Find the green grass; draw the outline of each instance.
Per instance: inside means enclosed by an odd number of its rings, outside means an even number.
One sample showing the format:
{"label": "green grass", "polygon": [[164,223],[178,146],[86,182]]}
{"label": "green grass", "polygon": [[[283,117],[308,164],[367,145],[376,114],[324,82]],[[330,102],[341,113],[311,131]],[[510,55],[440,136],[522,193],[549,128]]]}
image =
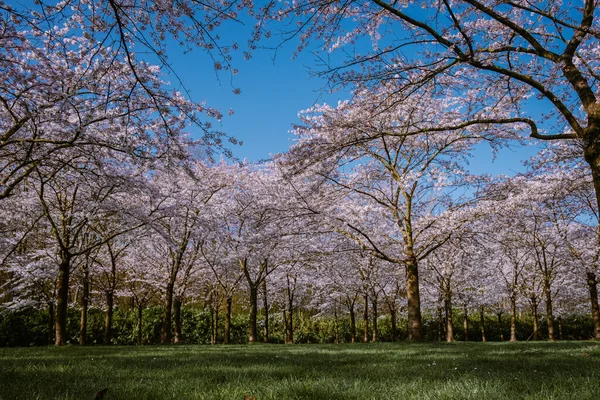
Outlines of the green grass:
{"label": "green grass", "polygon": [[600,399],[600,344],[592,342],[539,343],[501,343],[313,345],[197,346],[20,348],[0,349],[0,399],[92,399],[98,390],[109,388],[105,399],[243,399],[245,395],[256,396],[256,400],[269,399],[566,399],[572,400]]}

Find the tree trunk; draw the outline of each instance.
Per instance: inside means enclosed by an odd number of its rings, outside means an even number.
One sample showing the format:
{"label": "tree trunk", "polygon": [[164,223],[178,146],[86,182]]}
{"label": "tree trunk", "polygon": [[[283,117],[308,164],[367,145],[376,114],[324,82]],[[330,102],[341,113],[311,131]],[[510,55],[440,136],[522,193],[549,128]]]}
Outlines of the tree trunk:
{"label": "tree trunk", "polygon": [[114,293],[111,289],[106,292],[106,306],[105,319],[104,342],[105,345],[110,345],[112,341],[112,329],[113,317],[114,297]]}
{"label": "tree trunk", "polygon": [[81,303],[80,325],[79,338],[79,345],[86,345],[87,331],[87,323],[89,300],[89,270],[86,266],[83,270],[82,288]]}
{"label": "tree trunk", "polygon": [[231,332],[230,334],[231,326],[231,319],[232,303],[232,299],[231,295],[229,295],[226,300],[226,312],[225,325],[224,340],[224,344],[229,344],[231,340]]}
{"label": "tree trunk", "polygon": [[163,318],[161,330],[161,344],[167,344],[171,342],[172,309],[173,303],[173,297],[174,283],[171,279],[166,288]]}
{"label": "tree trunk", "polygon": [[535,297],[531,297],[532,312],[533,326],[533,340],[539,340],[540,336],[539,331],[538,319],[537,308],[538,307],[537,300]]}
{"label": "tree trunk", "polygon": [[377,322],[378,314],[378,302],[377,298],[373,295],[372,302],[372,314],[373,312],[372,319],[372,342],[377,342],[378,340],[378,320]]}
{"label": "tree trunk", "polygon": [[268,344],[269,340],[269,308],[268,303],[267,290],[266,279],[262,281],[263,297],[264,319],[263,338],[263,342]]}
{"label": "tree trunk", "polygon": [[444,308],[442,304],[443,300],[440,299],[438,303],[437,312],[438,316],[437,320],[438,330],[438,340],[440,343],[443,339],[445,335],[444,320]]}
{"label": "tree trunk", "polygon": [[173,312],[174,328],[174,332],[173,343],[178,344],[183,343],[184,339],[182,333],[182,321],[181,317],[182,303],[182,298],[179,296],[173,296]]}
{"label": "tree trunk", "polygon": [[587,272],[587,283],[590,296],[591,305],[593,322],[594,328],[594,339],[600,340],[600,308],[598,300],[597,279],[596,274],[592,272]]}
{"label": "tree trunk", "polygon": [[551,295],[551,289],[549,280],[545,278],[544,283],[544,293],[546,304],[546,314],[548,329],[548,341],[554,341],[556,340],[554,332],[554,323],[552,302]]}
{"label": "tree trunk", "polygon": [[391,333],[393,342],[397,341],[397,316],[396,309],[394,308],[390,308],[391,331]]}
{"label": "tree trunk", "polygon": [[138,345],[142,345],[142,335],[143,329],[142,331],[143,325],[142,327],[143,321],[143,307],[140,305],[138,305],[137,310],[137,317],[138,321],[137,322],[137,341]]}
{"label": "tree trunk", "polygon": [[249,327],[249,343],[257,343],[257,312],[258,304],[257,306],[258,298],[258,290],[256,285],[250,285],[250,304]]}
{"label": "tree trunk", "polygon": [[452,300],[452,293],[446,290],[444,301],[444,306],[446,322],[446,342],[454,342],[453,329],[453,323]]}
{"label": "tree trunk", "polygon": [[563,331],[562,318],[560,315],[557,319],[558,326],[559,330],[559,340],[563,340]]}
{"label": "tree trunk", "polygon": [[502,320],[502,312],[498,312],[500,313],[497,313],[498,323],[499,327],[500,339],[501,342],[504,341],[503,329]]}
{"label": "tree trunk", "polygon": [[286,343],[293,344],[294,340],[294,325],[293,321],[294,307],[294,292],[290,288],[288,282],[288,290],[287,288],[288,296],[288,317],[289,319],[287,323],[288,335],[286,338]]}
{"label": "tree trunk", "polygon": [[511,315],[510,336],[510,340],[511,342],[515,342],[517,341],[516,332],[516,318],[517,320],[516,311],[516,297],[512,296],[514,297],[511,297]]}
{"label": "tree trunk", "polygon": [[55,322],[55,309],[54,304],[51,300],[48,304],[48,345],[51,345],[55,343],[55,329],[56,331]]}
{"label": "tree trunk", "polygon": [[212,335],[212,339],[211,343],[215,346],[218,342],[218,334],[219,314],[219,304],[218,303],[213,305],[213,318]]}
{"label": "tree trunk", "polygon": [[463,318],[463,327],[464,341],[469,341],[469,324],[468,313],[468,309],[465,305],[464,309]]}
{"label": "tree trunk", "polygon": [[482,342],[486,342],[485,322],[485,315],[484,308],[482,305],[480,308],[480,321],[482,338]]}
{"label": "tree trunk", "polygon": [[[417,342],[422,341],[422,328],[420,302],[418,267],[417,260],[412,256],[406,264],[406,287],[407,303],[408,325],[408,340]],[[409,252],[412,254],[412,247]]]}
{"label": "tree trunk", "polygon": [[61,261],[59,265],[59,270],[57,284],[56,318],[55,323],[55,345],[60,346],[64,345],[66,341],[66,323],[68,300],[69,283],[70,273],[70,263],[71,257],[67,254],[61,254]]}
{"label": "tree trunk", "polygon": [[368,334],[369,325],[368,308],[368,295],[366,292],[364,295],[364,305],[363,318],[364,324],[363,341],[364,343],[368,343],[369,339]]}
{"label": "tree trunk", "polygon": [[[595,190],[597,211],[600,211],[600,147],[598,137],[598,129],[595,129],[593,135],[588,135],[591,137],[586,141],[587,146],[584,149],[584,158],[589,165],[592,173],[593,182]],[[597,278],[594,272],[588,272],[586,274],[592,309],[592,314],[594,326],[594,338],[600,341],[600,308],[598,303],[597,282]],[[600,242],[600,227],[598,227],[597,236],[596,247]]]}
{"label": "tree trunk", "polygon": [[356,319],[354,307],[354,303],[349,307],[350,317],[350,327],[351,339],[351,343],[355,343],[356,341]]}
{"label": "tree trunk", "polygon": [[335,344],[339,344],[339,330],[338,319],[337,308],[334,304],[334,342]]}

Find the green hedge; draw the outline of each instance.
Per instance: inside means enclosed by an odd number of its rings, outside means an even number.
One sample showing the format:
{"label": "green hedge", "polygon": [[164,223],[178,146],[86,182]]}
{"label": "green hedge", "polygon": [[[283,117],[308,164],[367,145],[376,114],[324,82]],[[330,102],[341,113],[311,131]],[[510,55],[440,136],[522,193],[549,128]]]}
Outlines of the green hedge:
{"label": "green hedge", "polygon": [[[0,314],[0,346],[33,346],[46,345],[53,334],[48,328],[49,318],[47,310],[28,309],[20,312]],[[331,317],[312,317],[310,312],[295,312],[294,331],[294,342],[299,343],[333,343],[335,339],[335,320]],[[198,307],[188,306],[182,308],[182,328],[185,343],[200,344],[210,344],[211,338],[212,316],[208,311]],[[132,345],[137,343],[137,313],[134,309],[115,308],[113,319],[113,344]],[[562,338],[570,340],[591,339],[593,331],[593,325],[590,315],[573,315],[562,319]],[[143,310],[142,344],[156,344],[160,342],[161,320],[163,312],[162,307],[156,306]],[[104,312],[99,309],[89,309],[87,339],[89,344],[102,344],[104,335]],[[248,318],[246,314],[239,313],[232,316],[231,343],[246,343],[248,336]],[[272,313],[269,326],[270,330],[269,339],[270,343],[284,343],[284,329],[281,313]],[[67,322],[68,343],[77,345],[79,332],[79,309],[69,307]],[[436,317],[429,314],[423,314],[423,324],[426,341],[438,341],[438,322]],[[517,320],[517,340],[531,340],[532,322],[530,316],[524,315]],[[497,315],[486,315],[486,336],[488,341],[500,341],[500,335]],[[389,316],[381,316],[378,321],[378,341],[392,341],[391,322]],[[341,342],[350,342],[351,338],[349,318],[341,315],[338,319],[338,337]],[[469,319],[469,339],[473,341],[481,341],[480,323],[478,314],[472,314]],[[464,340],[462,314],[456,312],[454,316],[454,334],[457,341]],[[399,318],[397,323],[396,340],[403,340],[407,339],[406,318]],[[504,339],[508,341],[510,332],[510,319],[508,314],[504,314],[502,320]],[[218,342],[222,343],[224,335],[224,313],[219,314]],[[356,329],[357,342],[363,340],[363,322],[358,319]],[[547,327],[544,320],[539,319],[541,338],[547,338]],[[263,340],[262,336],[264,321],[258,316],[259,341]],[[558,322],[555,320],[555,333],[559,335]],[[372,321],[370,321],[369,339],[371,338]]]}

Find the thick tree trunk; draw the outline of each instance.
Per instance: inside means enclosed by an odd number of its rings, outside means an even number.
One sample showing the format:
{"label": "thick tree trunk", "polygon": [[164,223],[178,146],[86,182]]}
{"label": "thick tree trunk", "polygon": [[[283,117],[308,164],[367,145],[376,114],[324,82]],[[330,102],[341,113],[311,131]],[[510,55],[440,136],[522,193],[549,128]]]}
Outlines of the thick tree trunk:
{"label": "thick tree trunk", "polygon": [[364,322],[363,342],[366,343],[369,341],[369,337],[368,333],[369,327],[368,305],[368,295],[366,292],[364,295],[363,322]]}
{"label": "thick tree trunk", "polygon": [[171,342],[172,316],[173,297],[174,283],[171,279],[166,288],[163,317],[161,331],[161,344],[167,344]]}
{"label": "thick tree trunk", "polygon": [[545,279],[544,284],[544,293],[546,305],[546,316],[548,328],[548,341],[554,341],[556,340],[554,332],[554,321],[553,312],[550,283],[548,279]]}
{"label": "thick tree trunk", "polygon": [[263,342],[268,344],[269,340],[269,308],[268,303],[267,290],[266,279],[262,281],[263,299],[264,318],[263,337]]}
{"label": "thick tree trunk", "polygon": [[481,328],[482,342],[486,342],[485,320],[485,311],[483,306],[481,306],[480,309],[480,322]]}
{"label": "thick tree trunk", "polygon": [[81,302],[80,326],[79,337],[79,345],[85,345],[87,341],[87,323],[89,300],[89,271],[87,267],[83,269],[82,289]]}
{"label": "thick tree trunk", "polygon": [[173,343],[178,344],[183,343],[184,339],[182,333],[182,321],[181,316],[182,302],[182,298],[179,296],[174,296],[173,301],[173,312],[174,328],[174,332]]}
{"label": "thick tree trunk", "polygon": [[69,301],[69,278],[71,267],[71,256],[68,254],[62,254],[60,263],[58,267],[58,278],[56,292],[56,332],[54,340],[55,340],[54,344],[58,346],[63,346],[67,339],[67,308]]}
{"label": "thick tree trunk", "polygon": [[258,298],[258,290],[256,285],[250,285],[250,303],[249,326],[249,343],[257,343],[257,314],[258,304],[257,306]]}
{"label": "thick tree trunk", "polygon": [[453,327],[453,323],[452,300],[452,296],[451,292],[446,292],[444,300],[444,307],[446,323],[446,342],[454,342]]}
{"label": "thick tree trunk", "polygon": [[538,306],[536,297],[532,297],[531,300],[532,309],[533,329],[533,340],[539,340],[540,336],[539,331],[537,308]]}
{"label": "thick tree trunk", "polygon": [[[589,135],[589,139],[584,143],[587,145],[584,149],[584,157],[590,167],[592,174],[593,182],[595,190],[597,211],[600,211],[600,140],[597,139],[600,135],[596,125],[596,128],[593,135]],[[587,278],[588,288],[590,293],[590,297],[592,309],[592,314],[594,326],[594,337],[596,340],[600,340],[600,308],[598,302],[597,283],[597,276],[592,272],[587,272]],[[597,247],[600,243],[600,227],[598,227],[596,244]]]}
{"label": "thick tree trunk", "polygon": [[140,345],[142,344],[143,321],[143,307],[140,305],[138,305],[137,310],[137,317],[138,321],[137,322],[137,344]]}
{"label": "thick tree trunk", "polygon": [[600,340],[600,308],[598,300],[597,279],[596,274],[592,272],[587,272],[587,283],[590,296],[592,314],[594,329],[594,339]]}
{"label": "thick tree trunk", "polygon": [[504,341],[503,327],[502,320],[502,312],[498,312],[500,313],[497,313],[497,316],[499,328],[499,333],[501,343],[503,341]]}
{"label": "thick tree trunk", "polygon": [[468,313],[468,309],[465,305],[463,315],[463,329],[464,341],[469,341],[469,324]]}
{"label": "thick tree trunk", "polygon": [[114,293],[111,289],[105,292],[106,296],[106,304],[105,321],[104,340],[104,344],[110,345],[112,341],[112,329],[113,321],[114,299]]}
{"label": "thick tree trunk", "polygon": [[[417,260],[412,256],[406,264],[405,268],[406,272],[406,287],[407,303],[408,325],[408,340],[417,342],[422,341],[422,328],[420,302],[418,267]],[[412,247],[408,253],[412,254]]]}
{"label": "thick tree trunk", "polygon": [[377,298],[373,295],[372,302],[372,338],[371,342],[377,342],[378,340],[378,320],[377,322],[378,314],[378,302]]}
{"label": "thick tree trunk", "polygon": [[351,343],[355,343],[356,341],[356,319],[354,305],[353,303],[349,308],[350,318],[350,327],[351,339]]}
{"label": "thick tree trunk", "polygon": [[224,340],[224,344],[229,344],[231,340],[231,321],[232,303],[232,299],[231,295],[229,295],[226,300],[226,308],[225,325]]}
{"label": "thick tree trunk", "polygon": [[511,297],[511,314],[510,335],[510,340],[511,342],[515,342],[517,341],[516,330],[516,322],[517,318],[516,311],[516,297],[512,296],[514,297]]}

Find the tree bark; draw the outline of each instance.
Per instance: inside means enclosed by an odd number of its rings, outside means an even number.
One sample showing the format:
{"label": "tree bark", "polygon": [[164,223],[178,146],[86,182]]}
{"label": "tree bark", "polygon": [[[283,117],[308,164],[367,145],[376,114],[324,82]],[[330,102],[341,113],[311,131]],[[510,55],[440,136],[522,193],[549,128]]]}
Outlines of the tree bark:
{"label": "tree bark", "polygon": [[105,292],[106,296],[106,306],[105,319],[104,342],[105,345],[110,345],[112,341],[112,329],[113,321],[114,299],[114,293],[112,290],[108,290]]}
{"label": "tree bark", "polygon": [[485,311],[483,306],[481,306],[480,309],[480,321],[482,338],[482,342],[486,342],[485,320]]}
{"label": "tree bark", "polygon": [[231,340],[231,319],[232,303],[232,299],[231,295],[229,295],[226,300],[226,308],[225,325],[224,340],[224,344],[229,344]]}
{"label": "tree bark", "polygon": [[378,314],[378,301],[376,297],[372,295],[372,338],[371,342],[377,342],[378,340],[378,320],[377,322]]}
{"label": "tree bark", "polygon": [[55,345],[60,346],[64,345],[66,342],[66,323],[68,300],[69,283],[70,273],[70,267],[71,255],[63,253],[61,256],[61,261],[59,265],[59,269],[57,285],[56,317],[55,324]]}
{"label": "tree bark", "polygon": [[142,345],[142,335],[143,329],[142,331],[143,325],[142,327],[143,321],[143,307],[140,305],[138,305],[137,310],[137,317],[138,321],[137,326],[137,341],[138,345]]}
{"label": "tree bark", "polygon": [[600,308],[598,300],[597,279],[596,274],[592,272],[587,272],[587,283],[590,296],[592,314],[594,329],[594,339],[600,340]]}
{"label": "tree bark", "polygon": [[468,313],[468,309],[465,305],[464,309],[463,318],[463,327],[464,341],[469,341],[469,324]]}
{"label": "tree bark", "polygon": [[335,344],[339,344],[340,343],[339,338],[339,330],[338,319],[337,308],[334,304],[334,342]]}
{"label": "tree bark", "polygon": [[364,343],[368,343],[369,339],[368,334],[369,326],[368,305],[368,295],[366,292],[364,295],[364,303],[363,318],[364,324],[363,341]]}
{"label": "tree bark", "polygon": [[83,270],[82,286],[81,305],[80,323],[79,340],[79,344],[83,345],[87,344],[87,321],[88,317],[89,295],[89,270],[86,266]]}
{"label": "tree bark", "polygon": [[179,296],[174,296],[173,301],[173,310],[174,328],[174,332],[173,343],[178,344],[183,343],[182,326],[181,314],[182,304],[182,298]]}
{"label": "tree bark", "polygon": [[453,327],[453,323],[452,300],[452,295],[450,291],[446,291],[444,301],[444,307],[446,322],[446,342],[454,342]]}
{"label": "tree bark", "polygon": [[501,342],[504,341],[503,329],[502,320],[502,312],[498,312],[500,313],[497,313],[498,323],[499,327],[500,339]]}
{"label": "tree bark", "polygon": [[554,341],[556,340],[554,332],[554,321],[553,312],[550,283],[548,279],[544,279],[544,293],[546,304],[546,314],[548,329],[548,341]]}
{"label": "tree bark", "polygon": [[511,300],[511,315],[510,336],[510,340],[511,342],[515,342],[517,341],[516,330],[516,318],[517,320],[516,311],[516,297],[512,295]]}
{"label": "tree bark", "polygon": [[350,327],[351,339],[351,343],[355,343],[356,341],[356,319],[354,305],[353,303],[349,308],[350,318]]}
{"label": "tree bark", "polygon": [[559,332],[559,340],[563,340],[563,331],[562,318],[560,315],[557,319],[558,326]]}
{"label": "tree bark", "polygon": [[263,342],[268,344],[269,340],[269,308],[268,304],[267,289],[266,280],[265,278],[262,282],[263,298],[264,317],[263,338]]}
{"label": "tree bark", "polygon": [[51,300],[48,304],[48,345],[51,345],[55,343],[55,332],[56,328],[55,323],[55,309],[54,304]]}
{"label": "tree bark", "polygon": [[395,308],[390,308],[391,331],[391,333],[393,342],[397,341],[397,315]]}
{"label": "tree bark", "polygon": [[250,304],[249,327],[249,343],[257,343],[257,312],[258,304],[257,306],[258,298],[258,291],[256,285],[250,285]]}
{"label": "tree bark", "polygon": [[537,300],[535,297],[531,297],[532,312],[533,326],[533,340],[539,340],[540,336],[539,331],[537,308],[538,307]]}
{"label": "tree bark", "polygon": [[161,330],[161,344],[167,344],[171,342],[172,316],[173,297],[174,283],[171,279],[167,285],[165,295],[164,309],[162,325]]}
{"label": "tree bark", "polygon": [[[419,282],[417,261],[413,255],[406,264],[406,287],[407,303],[408,325],[408,340],[416,342],[422,341],[422,326],[420,304]],[[408,252],[412,254],[412,247]]]}
{"label": "tree bark", "polygon": [[212,339],[211,343],[215,346],[218,342],[218,335],[219,313],[219,304],[217,304],[219,303],[213,304],[213,318],[212,335]]}
{"label": "tree bark", "polygon": [[437,327],[438,333],[437,331],[438,341],[441,342],[442,341],[445,335],[444,318],[444,311],[443,300],[440,295],[440,299],[438,299],[437,314]]}
{"label": "tree bark", "polygon": [[[289,274],[287,277],[288,282],[287,289],[287,303],[288,313],[286,323],[286,333],[285,344],[293,344],[294,340],[294,326],[293,322],[294,306],[294,291],[291,290],[290,285],[289,278]],[[286,318],[286,314],[284,312],[284,319]]]}

